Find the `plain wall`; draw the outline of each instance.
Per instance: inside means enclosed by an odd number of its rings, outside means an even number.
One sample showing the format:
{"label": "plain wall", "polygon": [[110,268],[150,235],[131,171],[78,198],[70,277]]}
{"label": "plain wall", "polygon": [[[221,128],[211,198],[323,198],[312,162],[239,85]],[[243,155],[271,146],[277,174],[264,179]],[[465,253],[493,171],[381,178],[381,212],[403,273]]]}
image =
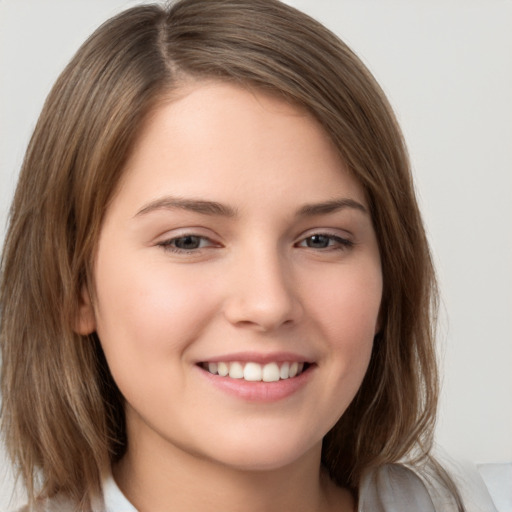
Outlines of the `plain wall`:
{"label": "plain wall", "polygon": [[[337,33],[356,51],[381,83],[397,113],[408,143],[419,195],[439,273],[443,303],[440,334],[440,352],[443,358],[443,384],[437,440],[449,453],[478,462],[503,462],[512,460],[512,243],[512,30],[512,2],[501,0],[297,0],[288,2],[313,15]],[[57,76],[82,41],[107,17],[137,2],[117,0],[0,0],[0,240],[3,236],[8,210],[22,156],[46,94]],[[13,484],[0,448],[0,510],[6,510]]]}

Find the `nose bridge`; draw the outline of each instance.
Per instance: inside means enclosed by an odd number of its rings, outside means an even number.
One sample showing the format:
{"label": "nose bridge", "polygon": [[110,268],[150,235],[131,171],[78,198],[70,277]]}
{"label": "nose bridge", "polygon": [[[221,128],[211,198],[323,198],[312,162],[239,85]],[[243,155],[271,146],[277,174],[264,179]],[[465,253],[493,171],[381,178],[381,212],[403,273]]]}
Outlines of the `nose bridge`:
{"label": "nose bridge", "polygon": [[290,261],[285,252],[279,249],[278,244],[268,241],[264,242],[260,240],[259,243],[252,243],[237,253],[231,267],[230,285],[225,310],[226,316],[231,323],[249,325],[256,327],[261,330],[272,330],[286,323],[291,323],[299,319],[301,308],[300,303],[293,280],[293,271]]}

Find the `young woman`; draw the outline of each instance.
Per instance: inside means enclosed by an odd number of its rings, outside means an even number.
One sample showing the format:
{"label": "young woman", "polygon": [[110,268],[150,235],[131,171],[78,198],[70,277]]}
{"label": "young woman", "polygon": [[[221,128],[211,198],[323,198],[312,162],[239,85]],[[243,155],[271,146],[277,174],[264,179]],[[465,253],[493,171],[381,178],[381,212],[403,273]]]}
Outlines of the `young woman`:
{"label": "young woman", "polygon": [[357,57],[335,36],[306,15],[274,0],[184,0],[168,7],[150,5],[132,8],[102,25],[81,48],[50,93],[27,152],[14,201],[3,255],[1,288],[2,418],[8,449],[29,493],[28,510],[160,511],[227,510],[262,511],[465,511],[456,482],[430,455],[437,398],[437,379],[433,334],[436,295],[433,270],[400,131],[383,93]]}

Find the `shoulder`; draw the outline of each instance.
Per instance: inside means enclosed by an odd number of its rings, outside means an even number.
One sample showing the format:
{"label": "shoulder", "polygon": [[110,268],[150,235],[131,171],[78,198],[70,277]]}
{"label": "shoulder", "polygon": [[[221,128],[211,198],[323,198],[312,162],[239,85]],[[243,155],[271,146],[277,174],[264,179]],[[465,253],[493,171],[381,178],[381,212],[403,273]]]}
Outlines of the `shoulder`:
{"label": "shoulder", "polygon": [[460,493],[467,512],[498,512],[490,493],[481,475],[474,464],[468,461],[454,460],[447,455],[443,455],[441,460],[444,467],[453,479]]}
{"label": "shoulder", "polygon": [[412,510],[424,512],[437,512],[428,490],[421,478],[413,471],[404,465],[398,464],[389,464],[375,469],[365,474],[362,480],[359,491],[359,507],[358,512],[404,512]]}
{"label": "shoulder", "polygon": [[[102,486],[103,498],[100,498],[93,503],[91,512],[138,512],[122,493],[110,473],[103,480]],[[72,512],[79,509],[78,505],[62,495],[56,496],[37,503],[35,507],[31,509],[27,506],[21,508],[12,512]]]}
{"label": "shoulder", "polygon": [[[80,510],[79,504],[65,496],[60,494],[53,497],[39,500],[33,507],[26,505],[12,512],[74,512]],[[94,503],[90,512],[105,512],[105,508],[102,500],[100,499]]]}
{"label": "shoulder", "polygon": [[[363,477],[360,487],[358,512],[408,512],[412,510],[423,512],[459,512],[457,502],[452,493],[442,482],[436,473],[435,466],[426,464],[419,467],[403,464],[388,464],[367,472]],[[476,469],[467,465],[442,465],[453,480],[462,499],[465,512],[497,512],[485,486]]]}
{"label": "shoulder", "polygon": [[26,505],[12,512],[71,512],[77,509],[77,507],[67,499],[60,496],[56,496],[56,497],[39,502],[32,508]]}

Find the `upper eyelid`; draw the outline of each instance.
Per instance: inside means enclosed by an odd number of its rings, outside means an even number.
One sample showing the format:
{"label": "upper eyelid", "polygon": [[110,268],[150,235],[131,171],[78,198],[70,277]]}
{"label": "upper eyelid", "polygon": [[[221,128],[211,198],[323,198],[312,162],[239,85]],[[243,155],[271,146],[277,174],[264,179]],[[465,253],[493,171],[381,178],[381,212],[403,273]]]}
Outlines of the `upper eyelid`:
{"label": "upper eyelid", "polygon": [[303,240],[315,235],[319,235],[350,240],[352,240],[354,237],[353,233],[345,229],[335,228],[312,228],[314,229],[309,229],[301,233],[296,239],[298,241]]}
{"label": "upper eyelid", "polygon": [[213,241],[218,240],[221,238],[217,233],[208,228],[197,226],[192,227],[176,228],[163,231],[159,235],[155,237],[156,243],[177,239],[189,236],[194,236],[196,237],[208,239]]}

